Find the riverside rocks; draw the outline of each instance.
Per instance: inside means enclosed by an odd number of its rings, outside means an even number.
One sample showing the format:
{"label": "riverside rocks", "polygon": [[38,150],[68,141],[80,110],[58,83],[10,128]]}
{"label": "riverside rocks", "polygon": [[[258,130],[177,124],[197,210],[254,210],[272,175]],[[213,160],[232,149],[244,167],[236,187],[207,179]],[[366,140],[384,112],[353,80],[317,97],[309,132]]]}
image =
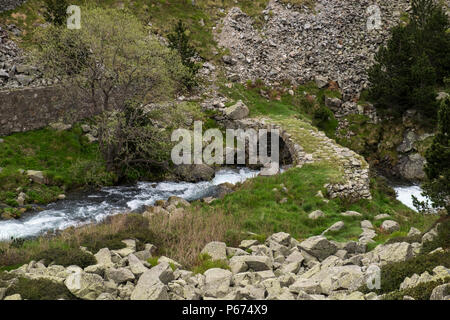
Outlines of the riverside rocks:
{"label": "riverside rocks", "polygon": [[323,260],[337,251],[337,246],[328,240],[323,236],[314,236],[300,243],[299,247],[320,260]]}
{"label": "riverside rocks", "polygon": [[181,181],[192,182],[208,181],[215,177],[215,173],[214,169],[209,166],[205,164],[194,164],[190,165],[180,165],[175,168],[175,173]]}
{"label": "riverside rocks", "polygon": [[[32,279],[48,279],[64,285],[78,298],[88,300],[212,300],[216,299],[235,300],[272,299],[295,300],[354,300],[358,299],[372,300],[381,298],[374,293],[364,294],[357,291],[371,279],[378,267],[390,262],[404,261],[413,256],[412,246],[408,243],[397,243],[377,246],[373,251],[365,253],[364,246],[356,242],[336,243],[321,236],[312,237],[299,242],[286,233],[281,232],[271,235],[262,245],[254,240],[246,240],[241,243],[242,248],[250,248],[250,253],[237,248],[225,247],[227,253],[236,253],[240,255],[226,256],[222,261],[227,263],[230,270],[219,268],[208,269],[201,275],[183,269],[179,263],[167,257],[160,257],[156,266],[150,266],[147,262],[139,260],[133,252],[117,260],[116,253],[105,248],[96,253],[97,264],[83,269],[76,266],[65,267],[54,265],[47,267],[40,263],[34,261],[8,273],[16,277],[24,277]],[[416,284],[445,278],[449,270],[443,267],[436,267],[432,274],[415,275],[403,281],[401,288],[410,288]],[[222,258],[224,242],[214,242],[206,245],[204,252],[212,253],[212,249],[218,248]],[[433,293],[433,299],[446,299],[444,287],[437,287]],[[0,295],[5,296],[5,289],[0,287]],[[132,241],[128,239],[129,247],[132,251]]]}

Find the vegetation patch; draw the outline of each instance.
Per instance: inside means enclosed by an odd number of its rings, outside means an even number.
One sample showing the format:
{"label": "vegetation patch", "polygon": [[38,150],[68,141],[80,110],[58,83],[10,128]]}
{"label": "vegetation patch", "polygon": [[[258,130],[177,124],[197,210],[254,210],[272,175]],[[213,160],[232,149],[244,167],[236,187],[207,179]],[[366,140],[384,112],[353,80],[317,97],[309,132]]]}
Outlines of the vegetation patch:
{"label": "vegetation patch", "polygon": [[64,284],[60,284],[50,280],[44,279],[31,279],[20,277],[17,281],[13,282],[12,286],[8,288],[6,295],[21,294],[22,299],[31,300],[78,300],[75,296],[71,294]]}
{"label": "vegetation patch", "polygon": [[33,260],[39,261],[43,260],[45,265],[52,263],[56,265],[61,265],[65,267],[72,265],[76,265],[82,268],[84,268],[90,265],[93,265],[97,263],[95,257],[91,254],[84,251],[78,248],[70,248],[66,249],[60,248],[53,248],[41,252],[37,254],[33,257]]}
{"label": "vegetation patch", "polygon": [[[401,284],[405,279],[406,277],[410,277],[414,274],[420,275],[427,270],[431,274],[433,269],[438,266],[450,267],[450,256],[448,252],[439,252],[441,253],[427,254],[422,254],[406,261],[387,264],[381,268],[381,289],[374,291],[378,294],[389,293],[398,290]],[[370,291],[366,287],[363,287],[364,292]]]}
{"label": "vegetation patch", "polygon": [[385,300],[403,300],[403,296],[409,296],[417,300],[429,300],[432,292],[436,287],[446,283],[450,283],[450,277],[448,278],[430,282],[422,283],[415,287],[402,290],[398,290],[391,292],[387,294],[382,298]]}
{"label": "vegetation patch", "polygon": [[[56,200],[58,195],[68,190],[82,187],[113,184],[115,180],[115,175],[107,171],[96,144],[89,144],[87,140],[83,135],[80,127],[76,125],[73,129],[60,132],[49,128],[21,133],[14,134],[4,138],[0,152],[0,165],[3,169],[0,173],[0,201],[10,206],[19,206],[16,200],[21,191],[26,195],[25,204],[44,204]],[[48,183],[42,184],[32,183],[23,171],[32,170],[43,171]]]}
{"label": "vegetation patch", "polygon": [[195,274],[204,274],[204,272],[210,269],[214,268],[218,268],[228,270],[230,270],[230,266],[229,268],[227,261],[219,260],[212,260],[211,256],[207,254],[201,254],[198,259],[198,265],[192,269]]}

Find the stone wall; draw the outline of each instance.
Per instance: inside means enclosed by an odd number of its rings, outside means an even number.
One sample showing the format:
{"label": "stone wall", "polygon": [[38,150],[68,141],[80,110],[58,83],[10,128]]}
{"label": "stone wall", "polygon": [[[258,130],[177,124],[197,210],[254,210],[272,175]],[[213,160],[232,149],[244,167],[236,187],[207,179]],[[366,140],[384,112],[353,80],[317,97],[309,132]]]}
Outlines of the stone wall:
{"label": "stone wall", "polygon": [[38,88],[30,88],[18,89],[10,91],[0,91],[0,136],[3,136],[18,132],[23,132],[41,128],[46,126],[53,122],[62,121],[72,123],[89,115],[88,108],[79,106],[72,104],[63,102],[61,89],[54,87],[40,87]]}
{"label": "stone wall", "polygon": [[269,131],[272,129],[278,129],[280,133],[280,137],[291,157],[294,166],[301,167],[306,164],[324,160],[320,155],[322,149],[326,148],[331,149],[338,159],[336,166],[340,166],[343,171],[343,183],[329,184],[324,185],[328,192],[330,198],[370,199],[372,198],[370,190],[369,167],[363,158],[349,149],[336,144],[334,140],[328,138],[323,132],[315,131],[311,131],[310,134],[321,139],[322,143],[318,145],[318,152],[313,154],[306,153],[301,145],[297,143],[290,133],[279,125],[265,121],[265,119],[255,119],[245,118],[247,119],[233,120],[225,119],[221,121],[226,128],[239,129],[266,129]]}

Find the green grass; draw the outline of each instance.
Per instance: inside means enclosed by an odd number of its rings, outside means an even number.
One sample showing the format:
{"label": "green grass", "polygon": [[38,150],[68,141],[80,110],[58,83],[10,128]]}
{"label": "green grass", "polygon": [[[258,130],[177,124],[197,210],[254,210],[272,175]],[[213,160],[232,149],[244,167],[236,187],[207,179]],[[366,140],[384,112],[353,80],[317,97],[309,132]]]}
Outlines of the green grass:
{"label": "green grass", "polygon": [[[327,234],[329,238],[339,241],[357,240],[362,230],[359,225],[361,221],[367,219],[374,222],[374,216],[383,213],[388,213],[399,222],[402,232],[407,232],[412,225],[424,230],[434,222],[435,218],[418,214],[408,208],[395,199],[392,193],[388,195],[383,188],[387,188],[378,181],[372,180],[372,200],[360,200],[354,203],[349,202],[344,199],[333,199],[327,203],[315,195],[320,190],[326,195],[323,185],[328,182],[336,181],[340,176],[337,171],[326,163],[316,163],[289,170],[280,175],[269,177],[259,177],[249,180],[237,187],[235,193],[228,195],[224,199],[215,201],[210,207],[202,204],[195,204],[194,210],[211,210],[220,211],[234,218],[240,226],[238,233],[252,232],[258,234],[262,239],[276,232],[286,232],[298,239],[302,239],[319,234],[337,221],[344,221],[345,227],[338,232]],[[308,218],[308,213],[320,209],[327,215],[314,221]],[[358,218],[352,217],[344,217],[339,214],[348,210],[359,211],[363,216]],[[281,183],[288,189],[287,193],[280,190]],[[384,242],[392,236],[382,234]],[[284,198],[288,199],[287,203],[280,204],[280,200]],[[245,239],[250,238],[246,234]],[[278,191],[274,192],[275,187]]]}
{"label": "green grass", "polygon": [[[438,266],[450,267],[450,256],[448,252],[442,252],[444,253],[422,254],[417,256],[409,260],[400,262],[392,263],[386,265],[381,268],[381,287],[379,290],[375,290],[377,294],[381,294],[396,291],[394,290],[399,290],[400,284],[404,281],[406,277],[410,277],[414,274],[418,274],[419,276],[426,271],[432,274],[433,269]],[[363,291],[368,292],[366,287]]]}
{"label": "green grass", "polygon": [[[155,33],[165,35],[172,30],[177,21],[181,19],[187,24],[192,36],[193,43],[203,58],[208,59],[218,59],[220,54],[216,56],[213,51],[221,52],[213,38],[212,29],[231,7],[237,6],[254,19],[256,27],[261,27],[264,22],[262,12],[268,4],[269,0],[242,0],[238,2],[231,0],[196,0],[196,5],[192,5],[191,0],[119,0],[73,0],[69,4],[78,5],[89,5],[100,6],[104,8],[125,8],[129,10]],[[24,47],[32,45],[32,34],[37,25],[45,23],[43,16],[43,0],[30,0],[14,10],[0,13],[0,23],[8,24],[13,23],[25,32],[19,41]],[[226,9],[222,13],[221,9]]]}
{"label": "green grass", "polygon": [[[44,204],[56,200],[58,195],[68,190],[89,185],[93,186],[104,185],[111,185],[114,181],[114,176],[106,171],[98,149],[98,145],[89,143],[78,126],[68,131],[59,132],[48,128],[23,133],[19,133],[4,137],[4,143],[0,144],[0,165],[3,169],[0,173],[0,201],[10,206],[17,206],[16,200],[19,193],[24,192],[27,196],[26,203],[33,204]],[[41,170],[49,181],[46,185],[30,182],[23,170]]]}
{"label": "green grass", "polygon": [[212,260],[212,258],[207,254],[201,254],[199,257],[199,262],[197,266],[193,268],[193,272],[196,274],[204,274],[204,272],[210,269],[215,268],[219,268],[227,270],[230,270],[230,266],[229,268],[227,261],[217,260]]}
{"label": "green grass", "polygon": [[39,279],[39,280],[20,277],[12,286],[8,288],[6,295],[21,294],[22,299],[31,300],[57,300],[61,299],[66,300],[78,300],[75,296],[71,294],[64,284],[57,283],[53,281],[45,279]]}
{"label": "green grass", "polygon": [[[333,114],[325,105],[325,97],[342,97],[338,91],[329,89],[320,89],[312,82],[293,88],[294,96],[290,95],[288,90],[291,86],[287,83],[283,86],[276,88],[266,87],[260,79],[253,82],[249,81],[245,86],[240,84],[234,84],[232,88],[221,86],[221,91],[232,100],[228,104],[228,107],[238,100],[242,100],[250,109],[250,117],[276,117],[278,121],[280,118],[289,119],[298,119],[325,132],[329,137],[334,138],[335,133],[338,123]],[[328,115],[328,119],[323,120],[316,117],[317,113],[322,110]],[[315,99],[310,99],[315,95]]]}
{"label": "green grass", "polygon": [[156,257],[152,257],[148,259],[147,258],[147,262],[153,267],[157,266],[158,265],[158,261],[160,257],[158,256],[154,256]]}

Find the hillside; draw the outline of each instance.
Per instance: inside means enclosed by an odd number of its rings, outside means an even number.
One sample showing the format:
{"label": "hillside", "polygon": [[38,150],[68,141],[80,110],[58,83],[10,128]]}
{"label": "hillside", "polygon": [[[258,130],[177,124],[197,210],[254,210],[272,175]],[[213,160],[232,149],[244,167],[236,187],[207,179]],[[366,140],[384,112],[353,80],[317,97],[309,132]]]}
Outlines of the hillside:
{"label": "hillside", "polygon": [[[389,181],[392,177],[415,182],[425,179],[425,155],[436,133],[436,123],[423,118],[417,110],[409,110],[399,118],[380,111],[368,96],[369,70],[380,47],[388,42],[392,26],[407,24],[410,1],[252,0],[71,1],[82,8],[82,23],[95,28],[67,31],[44,20],[44,0],[8,1],[0,12],[0,113],[3,136],[0,140],[0,237],[2,229],[51,211],[58,227],[37,226],[33,237],[4,239],[0,244],[0,299],[53,300],[57,299],[110,300],[255,300],[360,300],[403,299],[448,300],[450,275],[448,215],[444,211],[432,214],[417,213],[398,201]],[[224,166],[200,164],[176,165],[171,162],[171,134],[175,129],[192,130],[199,120],[206,129],[279,129],[282,156],[273,175],[267,163],[249,164],[247,153],[245,164],[261,174],[236,184],[217,184],[215,191],[188,203],[177,189],[171,198],[152,198],[154,194],[177,183],[190,183],[200,187]],[[97,197],[100,192],[113,193],[111,186],[125,187],[114,194],[142,187],[141,181],[154,192],[148,200],[141,195],[127,204],[129,212],[111,210],[90,218],[88,210],[98,210],[105,202],[91,206],[77,224],[59,222],[58,204],[81,205],[70,209],[82,211],[84,198]],[[432,88],[444,101],[450,92],[448,82]],[[368,288],[367,282],[380,272],[381,288]],[[133,211],[132,202],[145,204]],[[205,140],[200,147],[202,153],[207,149]],[[86,37],[71,37],[81,31]]]}

